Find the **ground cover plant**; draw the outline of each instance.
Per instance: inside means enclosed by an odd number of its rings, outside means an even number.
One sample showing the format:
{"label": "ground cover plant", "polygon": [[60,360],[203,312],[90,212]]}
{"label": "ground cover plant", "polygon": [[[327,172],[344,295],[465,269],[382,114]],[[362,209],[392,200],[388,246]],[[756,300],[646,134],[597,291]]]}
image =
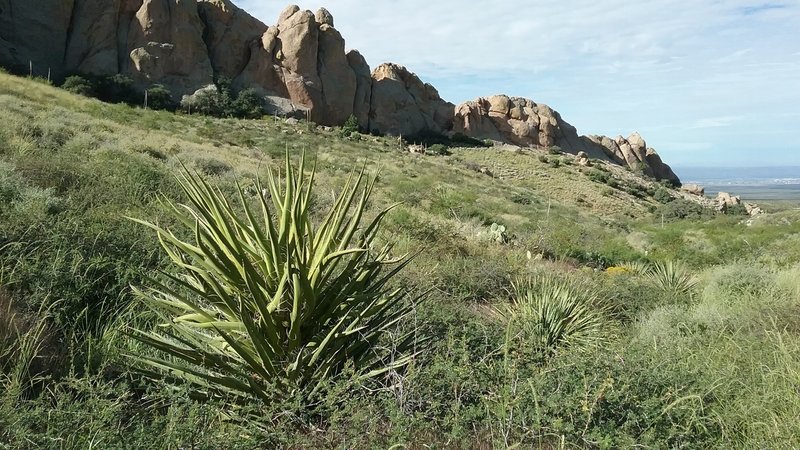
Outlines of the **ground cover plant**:
{"label": "ground cover plant", "polygon": [[[548,150],[448,146],[448,154],[411,155],[394,139],[328,130],[305,123],[206,117],[105,103],[37,82],[0,73],[0,365],[0,448],[507,448],[792,448],[800,446],[800,320],[800,240],[800,212],[791,204],[751,221],[704,210],[690,214],[678,198],[662,204],[653,195],[660,187],[625,170],[593,161],[616,187],[563,161],[556,167]],[[362,210],[341,266],[357,261],[351,278],[331,269],[331,282],[308,286],[258,283],[238,264],[276,254],[256,233],[272,224],[292,252],[304,255],[309,236],[335,235],[347,227],[324,228],[325,218],[356,191],[346,180],[363,166],[373,175],[368,198],[358,189],[351,212]],[[390,316],[373,315],[380,337],[367,333],[353,341],[330,331],[356,317],[343,311],[322,320],[300,307],[292,319],[297,294],[318,289],[342,293],[349,307],[404,293]],[[287,286],[273,321],[287,344],[293,328],[303,330],[291,358],[269,356],[246,337],[270,315],[255,312],[267,286]],[[376,366],[361,363],[357,351],[302,369],[328,334],[345,353],[357,342],[368,342],[382,370],[365,378]],[[295,169],[303,156],[315,162],[314,188],[286,203],[287,184],[269,183],[270,172],[301,182],[312,170],[287,170],[286,153]],[[277,361],[282,377],[309,380],[265,399],[266,364]],[[198,243],[224,242],[232,258],[200,259]],[[241,394],[231,393],[213,361],[215,354],[234,370]],[[205,358],[190,362],[192,345],[171,340],[176,328],[186,327]],[[415,255],[399,265],[380,266],[382,274],[398,273],[370,285],[377,261]],[[405,347],[406,336],[431,337],[428,347]],[[154,224],[173,254],[166,253],[155,232],[128,217]],[[206,280],[212,260],[225,270]],[[180,184],[181,173],[190,173],[195,185]],[[153,288],[174,296],[168,306]],[[180,217],[170,205],[191,205]],[[300,280],[301,266],[292,266],[288,273]],[[136,286],[159,307],[134,294]],[[675,215],[661,219],[665,207],[674,208]],[[164,370],[139,363],[158,360]],[[218,213],[203,217],[201,204]]]}

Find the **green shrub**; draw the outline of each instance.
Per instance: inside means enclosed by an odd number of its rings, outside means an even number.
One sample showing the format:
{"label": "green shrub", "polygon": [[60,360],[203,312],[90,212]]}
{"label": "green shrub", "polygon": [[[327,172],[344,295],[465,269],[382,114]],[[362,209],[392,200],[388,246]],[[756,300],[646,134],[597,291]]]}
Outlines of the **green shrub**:
{"label": "green shrub", "polygon": [[663,187],[658,187],[653,195],[653,197],[656,201],[660,203],[665,204],[669,203],[674,200],[672,195],[669,190]]}
{"label": "green shrub", "polygon": [[426,153],[434,155],[446,156],[451,154],[448,147],[442,144],[433,144],[426,149]]}
{"label": "green shrub", "polygon": [[557,146],[550,146],[552,147],[548,147],[547,152],[548,150],[548,154],[553,155],[560,155],[562,152],[561,148]]}
{"label": "green shrub", "polygon": [[174,103],[171,97],[171,93],[163,84],[156,84],[147,89],[147,105],[149,108],[157,110],[170,109],[174,109]]}
{"label": "green shrub", "polygon": [[[376,252],[372,245],[387,208],[363,228],[359,227],[375,181],[364,184],[363,172],[349,181],[321,225],[312,227],[309,212],[313,175],[305,177],[303,160],[295,171],[286,155],[285,188],[270,170],[267,196],[258,196],[259,211],[252,210],[242,188],[238,193],[244,213],[241,219],[225,196],[198,177],[186,174],[180,182],[192,207],[170,204],[176,217],[195,235],[195,243],[184,242],[173,233],[154,224],[138,221],[156,231],[177,272],[164,282],[150,279],[149,287],[137,293],[163,316],[164,325],[156,332],[136,331],[135,338],[171,356],[167,359],[143,356],[139,360],[170,373],[177,373],[212,396],[229,394],[245,400],[287,397],[298,391],[311,394],[321,388],[325,381],[350,365],[361,378],[370,378],[407,364],[421,343],[413,332],[398,335],[390,350],[377,344],[414,308],[403,290],[389,287],[387,283],[410,260],[392,259],[389,244]],[[387,271],[388,264],[400,263]]]}
{"label": "green shrub", "polygon": [[357,118],[355,115],[351,114],[342,126],[341,126],[339,134],[343,137],[348,137],[354,134],[359,132],[359,123]]}
{"label": "green shrub", "polygon": [[83,77],[77,75],[73,75],[66,78],[64,82],[61,86],[61,88],[75,94],[91,97],[94,96],[94,89],[90,81]]}
{"label": "green shrub", "polygon": [[233,104],[234,116],[239,118],[256,119],[262,117],[264,114],[263,101],[254,88],[248,88],[240,91],[237,95],[236,99]]}
{"label": "green shrub", "polygon": [[656,211],[656,215],[660,215],[667,221],[671,221],[689,219],[696,219],[713,216],[713,212],[705,208],[701,205],[692,201],[678,198],[660,207]]}

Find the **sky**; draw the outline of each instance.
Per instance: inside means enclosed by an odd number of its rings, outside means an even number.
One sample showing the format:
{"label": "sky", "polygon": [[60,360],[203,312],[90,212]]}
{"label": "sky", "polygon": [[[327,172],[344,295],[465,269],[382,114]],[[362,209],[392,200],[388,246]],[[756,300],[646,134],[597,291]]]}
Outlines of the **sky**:
{"label": "sky", "polygon": [[[357,48],[373,68],[384,62],[400,63],[437,88],[444,99],[457,103],[499,93],[531,99],[554,108],[582,134],[625,135],[637,130],[665,161],[676,167],[714,166],[735,167],[800,165],[800,0],[765,1],[737,0],[542,0],[535,2],[440,0],[332,0],[327,3],[298,3],[300,7],[314,11],[323,6],[333,14],[336,28],[343,34],[348,49]],[[260,0],[234,0],[236,4],[269,25],[275,24],[286,3]]]}

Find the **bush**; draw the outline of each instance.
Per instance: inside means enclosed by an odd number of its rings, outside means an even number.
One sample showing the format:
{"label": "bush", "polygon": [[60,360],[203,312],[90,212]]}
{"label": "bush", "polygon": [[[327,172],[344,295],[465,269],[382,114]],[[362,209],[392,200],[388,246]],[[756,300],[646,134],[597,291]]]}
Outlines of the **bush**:
{"label": "bush", "polygon": [[61,86],[61,88],[75,94],[91,97],[95,95],[93,86],[91,82],[85,78],[77,75],[73,75],[66,78],[64,82]]}
{"label": "bush", "polygon": [[171,93],[163,84],[156,84],[147,89],[147,105],[149,108],[157,110],[170,109],[174,109],[174,103],[171,97]]}
{"label": "bush", "polygon": [[359,125],[357,117],[355,115],[351,114],[342,126],[340,130],[340,135],[343,137],[348,137],[354,134],[359,132]]}
{"label": "bush", "polygon": [[562,152],[561,148],[557,146],[552,146],[548,148],[548,154],[553,155],[560,155]]}
{"label": "bush", "polygon": [[427,148],[426,153],[434,155],[446,156],[451,154],[448,147],[442,144],[434,144]]}
{"label": "bush", "polygon": [[248,88],[240,91],[237,95],[237,97],[233,104],[233,115],[240,118],[255,119],[259,118],[264,115],[263,100],[253,88]]}
{"label": "bush", "polygon": [[689,219],[698,219],[704,217],[709,217],[713,215],[713,211],[708,210],[704,208],[699,204],[686,199],[675,199],[675,200],[664,205],[656,210],[656,214],[661,214],[665,221],[671,221]]}
{"label": "bush", "polygon": [[672,194],[666,188],[659,186],[653,195],[653,197],[656,201],[660,203],[665,204],[669,203],[674,200]]}
{"label": "bush", "polygon": [[[409,363],[412,348],[421,349],[414,333],[401,333],[388,349],[377,342],[414,308],[403,290],[388,287],[388,282],[409,260],[391,258],[391,245],[373,251],[374,238],[388,209],[378,214],[365,228],[358,228],[375,181],[364,183],[363,172],[346,184],[343,192],[319,227],[311,227],[309,213],[313,176],[305,178],[303,160],[295,171],[286,155],[285,187],[270,170],[266,195],[258,195],[258,212],[252,210],[241,187],[238,193],[244,213],[241,219],[221,192],[195,176],[186,173],[180,183],[192,206],[170,204],[177,219],[186,226],[196,242],[184,242],[173,233],[149,222],[138,221],[156,231],[178,274],[170,274],[165,281],[150,280],[150,287],[136,292],[162,316],[164,323],[158,332],[137,331],[132,336],[170,356],[165,359],[141,355],[140,361],[173,374],[180,374],[210,396],[235,396],[243,400],[286,398],[298,392],[313,394],[328,379],[349,365],[362,379],[376,376]],[[387,272],[388,264],[400,262]]]}

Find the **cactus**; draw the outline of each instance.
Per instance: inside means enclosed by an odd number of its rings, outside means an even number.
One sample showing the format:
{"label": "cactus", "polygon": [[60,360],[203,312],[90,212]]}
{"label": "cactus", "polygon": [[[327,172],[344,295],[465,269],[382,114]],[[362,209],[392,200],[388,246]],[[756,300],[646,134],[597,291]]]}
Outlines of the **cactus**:
{"label": "cactus", "polygon": [[506,227],[503,225],[495,223],[492,223],[490,230],[490,236],[492,240],[498,243],[503,244],[508,243],[509,238],[506,232]]}

